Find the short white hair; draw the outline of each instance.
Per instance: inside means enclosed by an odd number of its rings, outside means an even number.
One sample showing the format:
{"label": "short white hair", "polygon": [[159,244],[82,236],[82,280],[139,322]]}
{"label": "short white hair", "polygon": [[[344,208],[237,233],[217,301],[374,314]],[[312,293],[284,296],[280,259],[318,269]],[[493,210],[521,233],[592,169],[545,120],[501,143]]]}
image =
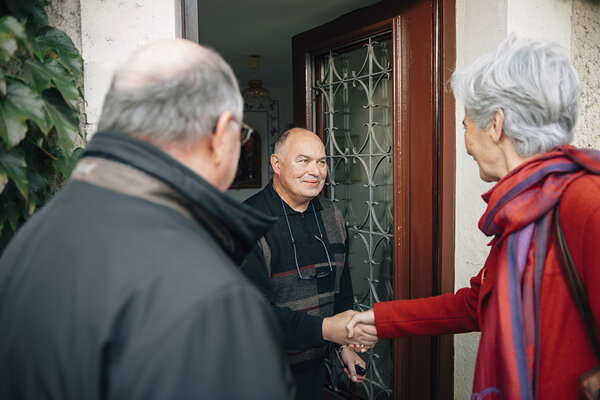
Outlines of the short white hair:
{"label": "short white hair", "polygon": [[571,63],[563,48],[552,42],[544,40],[518,40],[512,33],[496,50],[481,57],[470,66],[453,72],[451,83],[455,97],[464,104],[466,114],[482,130],[489,128],[492,120],[498,110],[502,109],[504,113],[504,131],[512,140],[518,154],[524,157],[547,152],[560,145],[567,144],[572,141],[579,110],[578,100],[580,91],[577,72]]}

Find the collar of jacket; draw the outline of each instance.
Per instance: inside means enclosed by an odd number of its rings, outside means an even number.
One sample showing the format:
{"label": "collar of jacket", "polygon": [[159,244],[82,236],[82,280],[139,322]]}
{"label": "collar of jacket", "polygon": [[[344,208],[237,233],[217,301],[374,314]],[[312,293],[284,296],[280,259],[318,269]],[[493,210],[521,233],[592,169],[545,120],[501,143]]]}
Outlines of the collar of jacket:
{"label": "collar of jacket", "polygon": [[[114,161],[127,165],[143,172],[165,183],[189,201],[186,207],[195,220],[206,228],[220,245],[232,258],[239,265],[258,240],[271,226],[276,219],[238,202],[217,189],[200,176],[160,149],[148,143],[124,134],[104,131],[96,133],[85,149],[83,157],[96,157]],[[173,201],[168,194],[156,202]]]}

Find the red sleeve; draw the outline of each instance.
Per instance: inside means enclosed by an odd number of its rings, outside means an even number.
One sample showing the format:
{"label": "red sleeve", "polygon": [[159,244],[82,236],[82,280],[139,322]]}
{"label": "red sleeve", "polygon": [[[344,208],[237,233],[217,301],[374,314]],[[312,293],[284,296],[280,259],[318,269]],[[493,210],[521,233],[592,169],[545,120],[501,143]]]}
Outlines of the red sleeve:
{"label": "red sleeve", "polygon": [[575,265],[580,275],[588,294],[588,299],[596,321],[600,321],[600,271],[600,176],[588,175],[577,180],[569,186],[560,202],[560,221]]}
{"label": "red sleeve", "polygon": [[[600,289],[600,260],[600,208],[596,208],[589,216],[589,218],[586,222],[584,232],[584,242],[581,250],[583,262],[579,270],[583,269],[582,279],[587,291],[592,312],[596,321],[600,321]],[[599,204],[600,198],[596,196],[596,204]]]}
{"label": "red sleeve", "polygon": [[429,336],[467,332],[479,330],[478,314],[477,310],[478,304],[478,296],[484,270],[482,269],[479,274],[471,279],[471,287],[459,289],[455,294],[451,293],[433,297],[409,300],[400,300],[378,303],[374,305],[375,323],[379,337],[384,339],[407,336]]}

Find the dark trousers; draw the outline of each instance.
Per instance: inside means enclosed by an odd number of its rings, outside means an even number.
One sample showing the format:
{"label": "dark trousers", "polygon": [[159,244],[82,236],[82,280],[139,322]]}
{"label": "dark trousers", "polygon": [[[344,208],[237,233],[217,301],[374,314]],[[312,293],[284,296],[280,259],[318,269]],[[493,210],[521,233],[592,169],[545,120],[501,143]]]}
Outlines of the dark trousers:
{"label": "dark trousers", "polygon": [[312,365],[310,367],[297,370],[292,369],[292,373],[296,384],[296,400],[322,400],[324,397],[325,373],[325,366],[323,361]]}

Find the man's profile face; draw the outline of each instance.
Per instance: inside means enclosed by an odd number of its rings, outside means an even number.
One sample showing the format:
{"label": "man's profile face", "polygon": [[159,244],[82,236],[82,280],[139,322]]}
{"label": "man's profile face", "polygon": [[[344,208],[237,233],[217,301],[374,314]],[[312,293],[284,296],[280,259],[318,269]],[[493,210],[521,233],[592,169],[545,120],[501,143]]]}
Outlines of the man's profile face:
{"label": "man's profile face", "polygon": [[322,191],[327,175],[327,166],[324,146],[321,140],[312,132],[304,131],[291,134],[284,143],[283,156],[283,163],[280,162],[279,174],[278,175],[280,184],[290,197],[298,201],[306,200],[307,201],[315,197]]}

